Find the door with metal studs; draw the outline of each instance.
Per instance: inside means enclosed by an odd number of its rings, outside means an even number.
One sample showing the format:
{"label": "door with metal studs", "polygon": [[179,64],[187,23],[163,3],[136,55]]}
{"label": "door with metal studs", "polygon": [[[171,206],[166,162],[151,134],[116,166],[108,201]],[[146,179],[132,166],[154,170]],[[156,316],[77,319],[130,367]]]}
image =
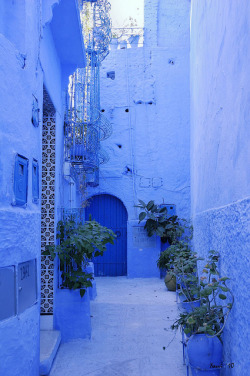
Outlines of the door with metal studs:
{"label": "door with metal studs", "polygon": [[102,225],[112,229],[117,236],[116,240],[114,241],[114,245],[108,244],[103,256],[100,256],[94,259],[95,271],[95,276],[122,276],[127,275],[127,220],[128,218],[126,209],[122,201],[114,196],[105,194],[93,196],[90,200],[90,206],[86,207],[85,216],[86,220],[89,220],[89,215]]}

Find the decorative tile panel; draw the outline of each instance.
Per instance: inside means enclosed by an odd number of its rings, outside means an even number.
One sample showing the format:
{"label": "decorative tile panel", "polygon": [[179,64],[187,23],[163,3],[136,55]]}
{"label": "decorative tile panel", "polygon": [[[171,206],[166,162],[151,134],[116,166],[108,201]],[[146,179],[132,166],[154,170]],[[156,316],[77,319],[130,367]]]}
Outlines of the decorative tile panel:
{"label": "decorative tile panel", "polygon": [[[42,165],[41,210],[41,251],[45,250],[46,245],[53,245],[55,240],[55,141],[56,119],[56,114],[54,106],[49,97],[48,93],[44,89],[43,123],[42,136]],[[54,263],[50,256],[45,256],[41,255],[41,314],[48,315],[53,313],[53,296],[54,274]]]}

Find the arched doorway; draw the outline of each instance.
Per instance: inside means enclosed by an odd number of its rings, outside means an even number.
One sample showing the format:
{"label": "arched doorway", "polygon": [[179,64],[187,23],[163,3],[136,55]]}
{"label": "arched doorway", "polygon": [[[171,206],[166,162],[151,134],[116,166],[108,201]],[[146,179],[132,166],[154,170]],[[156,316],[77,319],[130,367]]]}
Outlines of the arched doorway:
{"label": "arched doorway", "polygon": [[93,196],[90,200],[90,206],[86,208],[85,217],[88,221],[89,215],[102,225],[111,229],[116,233],[117,237],[114,245],[108,244],[107,249],[103,256],[100,256],[94,260],[95,268],[95,276],[122,276],[127,275],[127,220],[128,218],[127,211],[122,201],[114,196],[105,194]]}

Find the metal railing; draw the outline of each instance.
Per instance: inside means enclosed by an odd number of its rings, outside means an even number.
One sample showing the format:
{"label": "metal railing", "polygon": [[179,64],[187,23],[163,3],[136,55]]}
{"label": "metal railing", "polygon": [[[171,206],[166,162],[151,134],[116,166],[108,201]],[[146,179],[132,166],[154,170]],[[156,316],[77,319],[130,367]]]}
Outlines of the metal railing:
{"label": "metal railing", "polygon": [[112,128],[110,123],[103,115],[100,110],[100,63],[106,57],[109,52],[109,46],[111,38],[111,21],[109,13],[111,8],[110,3],[106,0],[98,0],[94,1],[80,1],[81,13],[81,19],[86,50],[86,57],[87,63],[85,69],[77,69],[75,73],[71,76],[66,101],[65,126],[65,161],[71,163],[72,167],[72,178],[77,182],[81,182],[84,177],[87,185],[90,178],[89,185],[98,186],[99,176],[99,164],[107,162],[109,158],[106,152],[103,151],[100,146],[100,141],[107,139],[112,134]]}

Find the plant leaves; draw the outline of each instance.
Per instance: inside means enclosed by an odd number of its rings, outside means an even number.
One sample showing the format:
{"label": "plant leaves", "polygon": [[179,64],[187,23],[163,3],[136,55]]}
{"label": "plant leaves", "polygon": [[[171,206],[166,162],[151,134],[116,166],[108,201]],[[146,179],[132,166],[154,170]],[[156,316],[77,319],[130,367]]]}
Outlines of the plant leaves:
{"label": "plant leaves", "polygon": [[80,295],[82,298],[85,294],[86,290],[84,289],[80,289]]}
{"label": "plant leaves", "polygon": [[149,211],[153,208],[154,204],[154,201],[152,200],[148,202],[147,206],[147,210],[149,210]]}
{"label": "plant leaves", "polygon": [[146,207],[146,203],[139,199],[140,200],[138,200],[141,205],[145,208]]}
{"label": "plant leaves", "polygon": [[143,221],[145,219],[146,215],[146,213],[145,212],[141,212],[139,215],[139,222]]}
{"label": "plant leaves", "polygon": [[225,281],[229,279],[228,277],[223,277],[218,279],[221,281]]}
{"label": "plant leaves", "polygon": [[223,292],[228,292],[229,290],[230,289],[224,286],[219,286]]}
{"label": "plant leaves", "polygon": [[227,297],[223,294],[219,294],[219,298],[223,300],[227,299],[225,298]]}

